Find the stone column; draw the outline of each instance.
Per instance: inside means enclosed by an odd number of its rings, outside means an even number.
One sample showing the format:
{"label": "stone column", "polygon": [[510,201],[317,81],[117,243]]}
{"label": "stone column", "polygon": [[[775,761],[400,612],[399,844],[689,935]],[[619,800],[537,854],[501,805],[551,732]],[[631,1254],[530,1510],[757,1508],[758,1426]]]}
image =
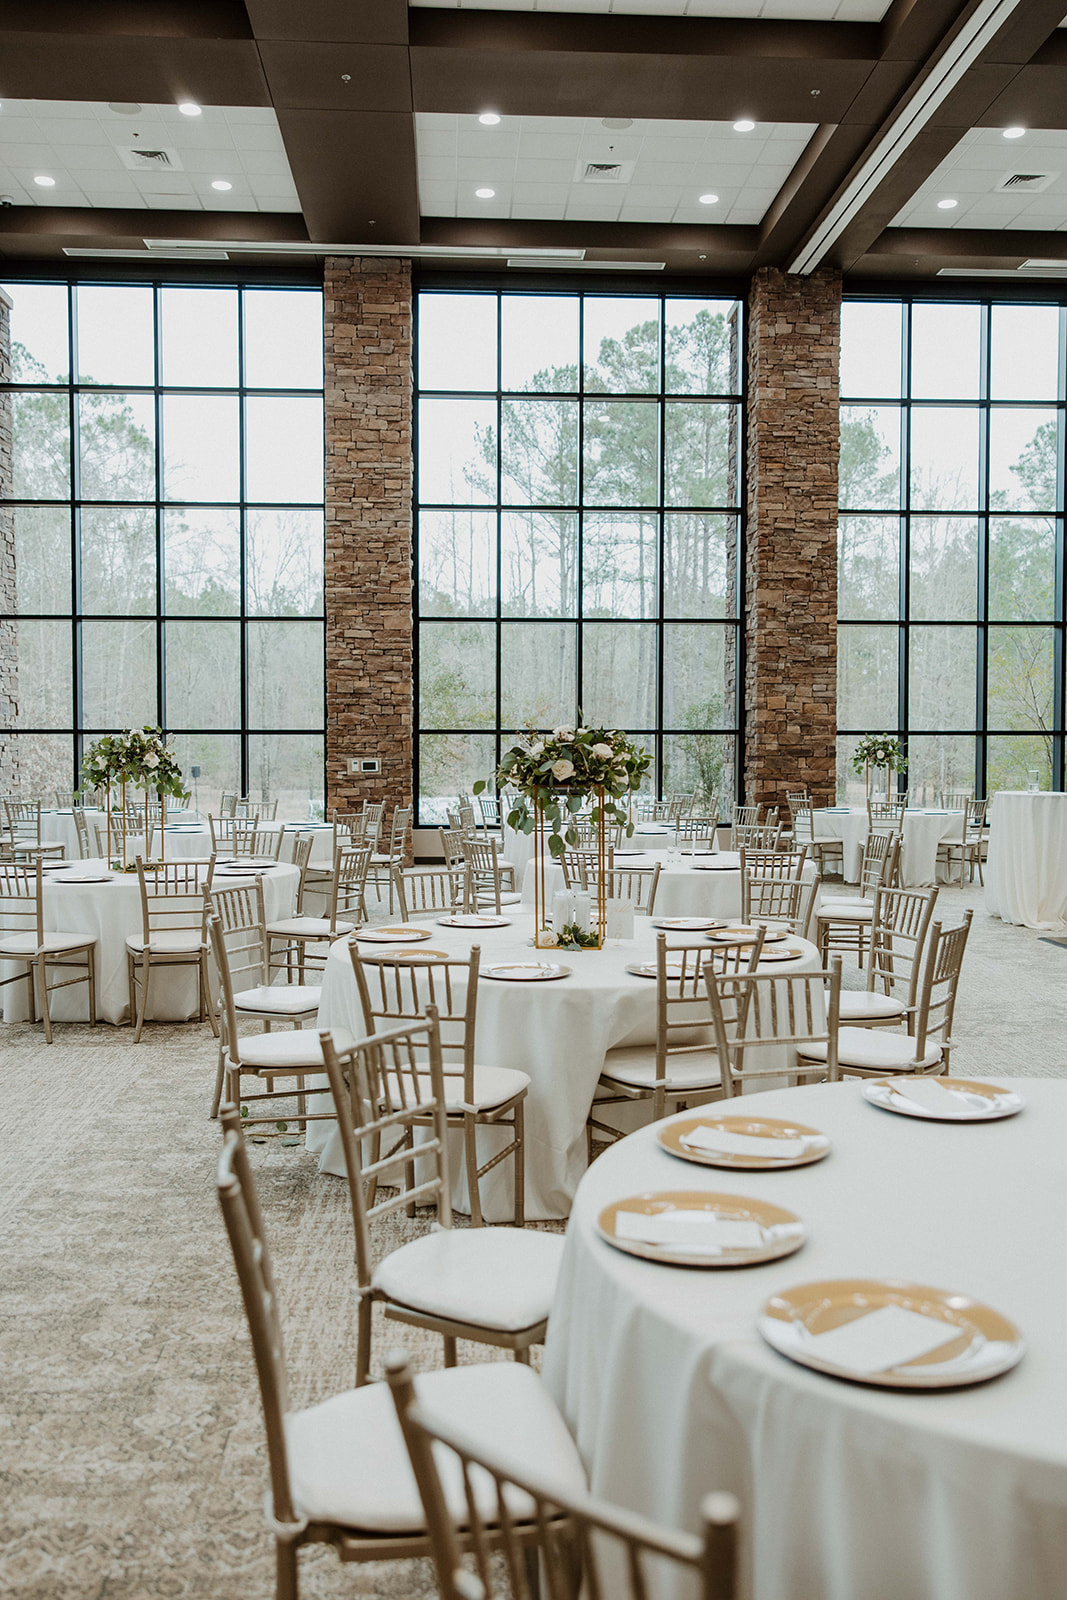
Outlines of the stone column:
{"label": "stone column", "polygon": [[[325,593],[326,625],[327,806],[350,811],[370,799],[410,805],[413,791],[412,456],[411,263],[401,260],[326,258],[324,285],[326,523]],[[382,769],[375,775],[350,775],[347,762],[358,757],[379,759]]]}
{"label": "stone column", "polygon": [[[13,491],[13,417],[10,391],[0,390],[0,796],[19,793],[18,741],[12,734],[17,721],[18,699],[18,662],[16,625],[13,618],[16,607],[15,533],[13,507],[3,502]],[[10,325],[11,299],[0,289],[0,383],[9,383],[12,377],[11,332]]]}
{"label": "stone column", "polygon": [[750,289],[748,367],[745,743],[744,772],[746,801],[785,806],[787,791],[807,788],[817,804],[833,803],[835,784],[836,702],[836,530],[837,522],[840,275],[832,270],[803,277],[768,268],[756,272]]}

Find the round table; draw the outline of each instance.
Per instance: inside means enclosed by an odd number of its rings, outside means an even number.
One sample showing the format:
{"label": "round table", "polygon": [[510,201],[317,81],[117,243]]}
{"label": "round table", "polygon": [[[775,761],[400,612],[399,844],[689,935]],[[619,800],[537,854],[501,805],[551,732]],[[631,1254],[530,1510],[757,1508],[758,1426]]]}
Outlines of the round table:
{"label": "round table", "polygon": [[[620,871],[652,867],[658,862],[662,866],[655,900],[655,915],[665,917],[700,916],[736,918],[741,914],[740,855],[734,851],[700,852],[695,856],[683,854],[670,863],[666,851],[656,850],[630,855],[615,853],[615,866]],[[553,892],[564,887],[562,868],[554,864],[546,867],[546,895],[550,914]],[[522,880],[522,904],[532,909],[534,901],[534,866],[532,860],[526,866]],[[810,862],[805,864],[804,877],[810,884],[816,871]]]}
{"label": "round table", "polygon": [[[500,961],[558,961],[572,968],[571,976],[552,982],[497,981],[483,977],[479,983],[475,1052],[478,1062],[524,1070],[532,1080],[525,1107],[526,1177],[526,1215],[533,1220],[565,1216],[586,1163],[585,1124],[608,1049],[623,1045],[655,1044],[656,982],[627,972],[627,965],[654,960],[656,931],[645,916],[636,918],[635,938],[597,951],[532,951],[533,917],[518,912],[507,927],[482,931],[478,939],[425,918],[413,925],[432,928],[431,945],[459,958],[467,957],[474,942],[480,943],[483,967]],[[343,1028],[360,1037],[365,1033],[347,938],[334,943],[325,968],[318,1018],[319,1028]],[[483,1185],[483,1206],[487,1220],[505,1220],[512,1215],[510,1163],[502,1163]],[[308,1127],[307,1148],[320,1154],[319,1170],[344,1175],[339,1135],[324,1122]],[[805,952],[795,963],[766,970],[797,972],[820,967],[815,946],[793,939]],[[468,1210],[460,1160],[453,1151],[457,1207]],[[478,1130],[488,1155],[505,1139],[488,1127]],[[667,932],[669,944],[707,944],[702,936]],[[642,1102],[641,1114],[650,1115],[650,1103]]]}
{"label": "round table", "polygon": [[[534,851],[534,833],[526,834],[515,831],[505,824],[502,829],[503,857],[514,865],[517,883],[521,881],[528,863],[532,860]],[[623,847],[650,851],[666,848],[675,838],[676,830],[664,823],[638,822],[634,824],[634,835],[623,838]],[[614,827],[609,828],[609,837],[614,837]]]}
{"label": "round table", "polygon": [[[762,1173],[696,1167],[662,1151],[651,1129],[639,1131],[601,1155],[577,1189],[549,1331],[543,1372],[590,1468],[593,1492],[673,1526],[697,1531],[701,1495],[725,1487],[742,1497],[747,1572],[744,1595],[773,1600],[1061,1600],[1067,1568],[1067,1368],[1063,1352],[1063,1129],[1067,1116],[1067,1081],[1010,1079],[1028,1103],[1016,1118],[983,1124],[946,1124],[885,1113],[864,1101],[857,1081],[750,1096],[745,1110],[801,1120],[832,1137],[832,1153],[814,1166]],[[890,1276],[974,1295],[1015,1320],[1029,1344],[1021,1365],[995,1382],[954,1392],[896,1393],[839,1381],[796,1365],[767,1346],[754,1329],[755,1316],[768,1295],[811,1280]],[[800,1252],[772,1263],[733,1271],[673,1268],[626,1256],[600,1240],[593,1224],[603,1205],[641,1191],[685,1188],[758,1197],[796,1211],[810,1230]]]}
{"label": "round table", "polygon": [[991,806],[988,856],[985,866],[985,902],[987,911],[1007,922],[1042,930],[1061,930],[1067,923],[1067,794],[1060,792],[997,791]]}
{"label": "round table", "polygon": [[[77,875],[97,863],[76,863],[69,869],[45,874],[43,897],[45,929],[92,935],[96,937],[97,1019],[117,1024],[130,1020],[125,939],[142,933],[142,916],[138,875],[109,873],[104,882],[77,882]],[[189,968],[163,966],[153,970],[148,1015],[152,1020],[185,1020],[199,1010],[195,971]],[[267,869],[262,876],[267,921],[281,920],[293,914],[299,875],[295,866],[284,864]],[[77,985],[57,991],[49,998],[54,1021],[86,1021],[88,1017],[87,985]],[[0,990],[4,1021],[21,1020],[28,1016],[25,984],[14,984]],[[250,881],[240,875],[227,875],[216,880],[221,888]],[[11,976],[19,969],[6,963],[0,976]]]}
{"label": "round table", "polygon": [[[937,854],[939,843],[962,841],[965,817],[964,811],[908,808],[904,815],[901,881],[905,887],[915,887],[949,879],[947,869],[939,873]],[[813,813],[814,836],[819,841],[840,838],[843,842],[843,874],[845,882],[858,883],[863,849],[868,833],[868,815],[865,807],[837,807],[817,810]]]}
{"label": "round table", "polygon": [[[280,859],[286,862],[290,859],[297,835],[301,833],[309,834],[313,842],[309,862],[316,866],[332,866],[334,833],[332,824],[322,824],[291,822],[269,822],[261,824],[258,831],[261,836],[266,836],[267,849],[263,853],[270,853],[273,849],[279,828],[283,834]],[[179,823],[166,828],[164,850],[167,859],[186,859],[210,856],[212,845],[210,828],[206,823],[193,826]],[[221,857],[227,853],[224,845],[220,844],[218,853]]]}

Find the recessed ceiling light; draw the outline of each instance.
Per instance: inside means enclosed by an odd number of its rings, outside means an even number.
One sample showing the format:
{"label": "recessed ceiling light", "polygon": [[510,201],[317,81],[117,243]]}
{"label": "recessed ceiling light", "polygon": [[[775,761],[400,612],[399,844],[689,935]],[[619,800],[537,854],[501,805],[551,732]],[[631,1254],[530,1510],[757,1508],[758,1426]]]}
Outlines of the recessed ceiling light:
{"label": "recessed ceiling light", "polygon": [[699,203],[707,205],[718,203],[719,197],[717,194],[708,192],[699,196]]}
{"label": "recessed ceiling light", "polygon": [[956,208],[959,202],[954,198],[946,198],[937,202],[937,209],[950,210]]}
{"label": "recessed ceiling light", "polygon": [[41,174],[43,175],[35,175],[34,182],[38,185],[45,188],[55,187],[56,181],[52,176]]}
{"label": "recessed ceiling light", "polygon": [[223,192],[232,190],[232,183],[226,180],[220,179],[212,181],[211,186],[214,190]]}
{"label": "recessed ceiling light", "polygon": [[187,100],[178,103],[178,109],[184,115],[191,117],[195,117],[202,114],[202,109],[197,103]]}
{"label": "recessed ceiling light", "polygon": [[606,129],[613,131],[623,131],[627,130],[633,126],[633,119],[622,117],[609,117],[601,119],[602,126]]}
{"label": "recessed ceiling light", "polygon": [[132,116],[141,114],[143,107],[140,103],[132,102],[109,102],[108,106],[114,113],[126,116]]}
{"label": "recessed ceiling light", "polygon": [[497,113],[490,111],[486,111],[479,115],[478,119],[480,124],[487,126],[494,126],[499,124],[501,119]]}
{"label": "recessed ceiling light", "polygon": [[475,192],[477,198],[485,200],[490,199],[495,197],[495,190],[488,187],[477,188]]}
{"label": "recessed ceiling light", "polygon": [[1024,136],[1026,129],[1021,126],[1012,126],[1003,130],[1002,135],[1005,139],[1016,139]]}
{"label": "recessed ceiling light", "polygon": [[737,121],[733,125],[734,131],[740,133],[747,133],[753,131],[756,125],[755,122],[749,119],[742,119]]}

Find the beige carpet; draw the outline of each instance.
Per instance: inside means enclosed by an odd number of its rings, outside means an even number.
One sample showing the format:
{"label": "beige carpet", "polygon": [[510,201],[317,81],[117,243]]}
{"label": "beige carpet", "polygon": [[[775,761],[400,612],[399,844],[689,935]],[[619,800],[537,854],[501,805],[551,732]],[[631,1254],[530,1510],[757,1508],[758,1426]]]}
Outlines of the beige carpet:
{"label": "beige carpet", "polygon": [[[3,1252],[0,1346],[4,1390],[0,1440],[4,1511],[0,1528],[0,1594],[20,1600],[128,1600],[151,1596],[244,1600],[273,1594],[271,1546],[262,1521],[265,1464],[257,1395],[241,1310],[212,1186],[219,1132],[205,1117],[213,1074],[213,1044],[205,1027],[155,1026],[136,1047],[128,1029],[59,1026],[54,1048],[25,1024],[0,1030],[5,1119],[0,1194]],[[306,1404],[352,1382],[354,1359],[351,1231],[344,1183],[319,1176],[302,1149],[257,1145],[253,1157],[275,1254],[286,1319],[295,1404]],[[947,890],[940,903],[946,921],[967,903],[977,910],[957,1015],[955,1073],[1067,1074],[1063,1013],[1067,950],[985,917],[978,892]],[[310,1599],[347,1596],[416,1600],[436,1592],[426,1564],[342,1568],[327,1550],[302,1557],[302,1592]],[[378,1355],[400,1340],[425,1363],[439,1358],[437,1341],[388,1324],[375,1342]],[[387,1243],[397,1243],[411,1225],[401,1218]],[[460,1359],[482,1358],[466,1345]]]}

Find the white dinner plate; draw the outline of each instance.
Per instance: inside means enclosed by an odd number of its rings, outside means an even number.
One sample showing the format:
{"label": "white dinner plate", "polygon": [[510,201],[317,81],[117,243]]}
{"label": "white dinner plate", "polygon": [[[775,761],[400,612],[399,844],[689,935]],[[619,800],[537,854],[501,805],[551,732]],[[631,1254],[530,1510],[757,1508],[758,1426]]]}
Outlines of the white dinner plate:
{"label": "white dinner plate", "polygon": [[803,957],[804,951],[798,947],[786,945],[768,947],[766,943],[760,955],[760,966],[767,962],[788,962],[797,960]]}
{"label": "white dinner plate", "polygon": [[407,925],[381,926],[361,930],[354,936],[359,943],[401,944],[416,943],[433,937],[430,930]]}
{"label": "white dinner plate", "polygon": [[[759,926],[736,924],[734,925],[723,925],[717,930],[707,935],[710,941],[741,945],[753,944],[757,941],[759,934]],[[782,941],[789,937],[787,930],[768,926],[764,935],[764,945]]]}
{"label": "white dinner plate", "polygon": [[54,878],[50,881],[66,884],[94,884],[112,881],[116,875],[110,872],[101,872],[93,874],[86,874],[68,875],[61,878]]}
{"label": "white dinner plate", "polygon": [[908,1097],[908,1077],[899,1078],[870,1079],[863,1082],[861,1093],[866,1100],[881,1108],[902,1115],[944,1122],[978,1122],[1001,1119],[1015,1115],[1025,1107],[1025,1101],[1019,1094],[994,1084],[938,1077],[924,1080],[945,1090],[956,1104],[948,1108],[945,1115]]}
{"label": "white dinner plate", "polygon": [[708,861],[694,857],[692,864],[693,870],[705,870],[728,871],[739,873],[740,869],[738,862],[722,862],[713,856]]}
{"label": "white dinner plate", "polygon": [[[650,1261],[693,1267],[726,1268],[745,1266],[776,1259],[800,1249],[807,1236],[803,1222],[795,1213],[764,1201],[702,1191],[645,1192],[611,1203],[600,1212],[596,1226],[600,1237],[617,1249]],[[673,1216],[686,1226],[682,1235],[671,1239],[667,1230]],[[701,1237],[702,1228],[712,1230],[725,1224],[720,1242]],[[650,1224],[650,1237],[638,1236]],[[728,1230],[736,1229],[740,1236],[733,1240]]]}
{"label": "white dinner plate", "polygon": [[652,926],[667,931],[707,931],[719,929],[726,925],[723,919],[716,919],[696,917],[680,917],[678,918],[664,918],[652,919]]}
{"label": "white dinner plate", "polygon": [[490,929],[499,927],[510,926],[510,920],[506,918],[487,915],[465,914],[454,916],[445,916],[437,919],[439,925],[461,929],[472,930]]}
{"label": "white dinner plate", "polygon": [[573,971],[570,967],[549,963],[513,963],[509,964],[498,964],[481,969],[481,976],[508,981],[549,981],[566,977]]}

